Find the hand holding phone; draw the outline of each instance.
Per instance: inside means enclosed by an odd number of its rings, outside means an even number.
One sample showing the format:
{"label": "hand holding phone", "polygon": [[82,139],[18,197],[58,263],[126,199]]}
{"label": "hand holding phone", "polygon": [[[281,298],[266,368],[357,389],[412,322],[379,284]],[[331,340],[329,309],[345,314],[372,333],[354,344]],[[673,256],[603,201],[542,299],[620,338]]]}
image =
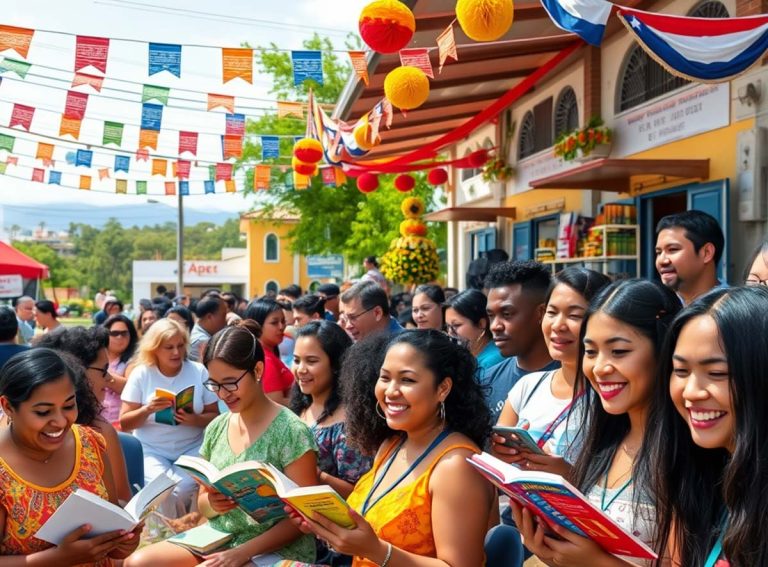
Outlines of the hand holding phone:
{"label": "hand holding phone", "polygon": [[528,431],[524,429],[516,427],[500,426],[493,426],[493,432],[505,439],[504,445],[515,449],[519,451],[543,455],[546,454],[538,445],[534,439]]}

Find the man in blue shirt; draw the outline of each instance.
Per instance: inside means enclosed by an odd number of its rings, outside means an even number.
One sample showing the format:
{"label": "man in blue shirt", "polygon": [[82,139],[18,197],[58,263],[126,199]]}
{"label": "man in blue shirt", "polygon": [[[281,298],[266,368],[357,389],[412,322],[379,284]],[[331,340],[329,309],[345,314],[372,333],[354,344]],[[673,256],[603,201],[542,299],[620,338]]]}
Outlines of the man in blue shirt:
{"label": "man in blue shirt", "polygon": [[27,345],[21,345],[16,343],[17,332],[19,328],[16,314],[13,309],[7,306],[0,306],[0,370],[4,365],[12,356],[29,348]]}
{"label": "man in blue shirt", "polygon": [[403,330],[399,323],[389,315],[389,302],[386,292],[376,283],[372,281],[361,281],[346,290],[340,297],[340,311],[339,324],[355,342],[359,341],[373,334],[382,333],[394,334]]}
{"label": "man in blue shirt", "polygon": [[545,301],[551,282],[551,271],[540,263],[532,261],[508,261],[494,264],[485,278],[484,286],[488,291],[487,310],[494,342],[506,359],[479,376],[480,383],[488,388],[486,395],[494,423],[496,421],[513,386],[521,377],[533,372],[558,368],[560,364],[550,358],[541,328],[542,321],[546,307]]}

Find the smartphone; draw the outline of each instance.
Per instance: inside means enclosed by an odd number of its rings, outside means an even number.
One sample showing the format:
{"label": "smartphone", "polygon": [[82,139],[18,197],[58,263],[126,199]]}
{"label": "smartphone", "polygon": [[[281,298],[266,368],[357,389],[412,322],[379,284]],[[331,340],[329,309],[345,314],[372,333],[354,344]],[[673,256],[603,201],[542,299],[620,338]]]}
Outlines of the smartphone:
{"label": "smartphone", "polygon": [[501,426],[493,426],[493,432],[505,439],[505,446],[536,454],[546,454],[538,445],[534,439],[527,430],[515,427]]}

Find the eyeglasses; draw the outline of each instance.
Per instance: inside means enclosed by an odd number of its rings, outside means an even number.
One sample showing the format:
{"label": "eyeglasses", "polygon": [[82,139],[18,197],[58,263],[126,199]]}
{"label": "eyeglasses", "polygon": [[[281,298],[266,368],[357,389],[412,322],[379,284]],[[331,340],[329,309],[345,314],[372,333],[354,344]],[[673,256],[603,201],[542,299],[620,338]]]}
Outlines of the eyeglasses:
{"label": "eyeglasses", "polygon": [[744,283],[748,286],[756,286],[760,285],[764,286],[768,286],[768,279],[767,279],[748,278]]}
{"label": "eyeglasses", "polygon": [[220,383],[213,380],[208,380],[203,383],[203,386],[210,391],[216,393],[223,389],[229,392],[233,392],[237,390],[239,383],[245,376],[250,370],[245,370],[238,379],[232,382]]}
{"label": "eyeglasses", "polygon": [[125,330],[110,330],[108,333],[110,337],[119,338],[125,338],[129,336],[129,331]]}
{"label": "eyeglasses", "polygon": [[102,376],[102,378],[106,378],[109,371],[109,366],[108,364],[104,367],[94,367],[90,366],[86,367],[88,369],[100,372]]}
{"label": "eyeglasses", "polygon": [[374,306],[361,312],[357,314],[350,315],[346,314],[341,314],[339,318],[341,322],[346,323],[350,323],[354,324],[361,316],[373,310],[377,306]]}

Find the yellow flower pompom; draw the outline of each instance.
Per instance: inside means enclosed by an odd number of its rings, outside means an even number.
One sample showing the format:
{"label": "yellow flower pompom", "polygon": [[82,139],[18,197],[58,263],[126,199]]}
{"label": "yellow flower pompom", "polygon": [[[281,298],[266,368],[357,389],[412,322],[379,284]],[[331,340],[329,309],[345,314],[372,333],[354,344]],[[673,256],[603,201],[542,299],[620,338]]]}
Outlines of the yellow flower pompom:
{"label": "yellow flower pompom", "polygon": [[429,96],[430,90],[429,80],[424,72],[416,67],[408,66],[401,66],[388,73],[384,81],[384,92],[386,97],[395,107],[405,110],[409,110],[417,108],[423,104]]}
{"label": "yellow flower pompom", "polygon": [[502,37],[511,27],[514,15],[514,5],[512,0],[458,0],[456,7],[456,15],[461,28],[467,36],[476,41],[494,41]]}
{"label": "yellow flower pompom", "polygon": [[401,213],[407,218],[413,218],[413,219],[421,217],[425,211],[425,206],[422,200],[417,197],[410,197],[403,200],[401,204]]}

